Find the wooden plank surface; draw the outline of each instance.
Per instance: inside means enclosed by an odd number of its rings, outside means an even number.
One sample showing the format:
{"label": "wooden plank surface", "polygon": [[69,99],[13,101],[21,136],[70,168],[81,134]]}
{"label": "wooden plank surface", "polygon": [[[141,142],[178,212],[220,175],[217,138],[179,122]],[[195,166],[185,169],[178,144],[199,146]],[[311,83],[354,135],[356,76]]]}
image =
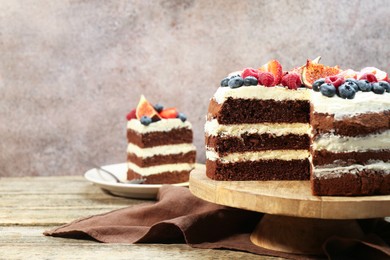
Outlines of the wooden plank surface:
{"label": "wooden plank surface", "polygon": [[153,203],[153,201],[132,199],[113,196],[104,192],[99,188],[86,181],[83,177],[75,176],[63,176],[61,177],[33,177],[11,178],[0,178],[0,259],[26,259],[30,258],[37,259],[221,259],[281,259],[271,257],[259,256],[247,253],[224,250],[194,249],[184,244],[104,244],[93,241],[47,237],[42,234],[44,231],[79,218],[110,211],[128,206],[137,205],[144,203]]}
{"label": "wooden plank surface", "polygon": [[382,196],[339,197],[325,196],[312,196],[309,181],[250,181],[246,182],[234,181],[217,181],[209,179],[205,173],[205,168],[192,171],[190,177],[190,189],[193,194],[205,200],[218,204],[261,212],[277,215],[326,219],[357,219],[385,217],[390,216],[390,195]]}

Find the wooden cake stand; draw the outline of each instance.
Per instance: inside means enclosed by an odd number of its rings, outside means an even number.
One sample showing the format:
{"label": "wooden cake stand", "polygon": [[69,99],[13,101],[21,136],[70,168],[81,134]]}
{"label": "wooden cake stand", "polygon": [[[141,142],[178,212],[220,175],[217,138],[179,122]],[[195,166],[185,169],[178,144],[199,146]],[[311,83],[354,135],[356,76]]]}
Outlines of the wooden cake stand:
{"label": "wooden cake stand", "polygon": [[390,196],[333,197],[329,196],[312,196],[309,181],[215,181],[208,178],[205,173],[205,166],[191,171],[189,186],[191,192],[196,196],[207,201],[217,204],[266,213],[261,220],[251,235],[251,241],[255,244],[264,248],[290,253],[309,254],[322,254],[321,246],[327,238],[336,235],[352,238],[359,238],[363,236],[363,232],[355,219],[383,218],[390,215]]}

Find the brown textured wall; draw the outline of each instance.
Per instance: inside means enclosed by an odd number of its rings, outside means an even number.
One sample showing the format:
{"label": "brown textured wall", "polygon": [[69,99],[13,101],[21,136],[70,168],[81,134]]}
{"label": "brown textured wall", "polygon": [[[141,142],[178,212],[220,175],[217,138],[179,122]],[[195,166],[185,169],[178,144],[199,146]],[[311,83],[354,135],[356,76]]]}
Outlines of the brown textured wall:
{"label": "brown textured wall", "polygon": [[59,1],[44,0],[28,1],[4,1],[0,6],[0,76],[0,176],[47,175],[79,175],[89,168],[86,160],[102,165],[111,163],[124,162],[126,158],[125,115],[137,102],[142,92],[152,102],[176,107],[187,114],[194,127],[199,162],[204,162],[203,127],[208,101],[224,76],[229,72],[248,66],[259,66],[272,58],[278,59],[289,69],[321,54],[325,64],[358,69],[367,65],[373,65],[390,72],[390,52],[389,41],[390,7],[385,0],[359,1],[226,1],[189,0],[123,1],[85,1],[81,0]]}

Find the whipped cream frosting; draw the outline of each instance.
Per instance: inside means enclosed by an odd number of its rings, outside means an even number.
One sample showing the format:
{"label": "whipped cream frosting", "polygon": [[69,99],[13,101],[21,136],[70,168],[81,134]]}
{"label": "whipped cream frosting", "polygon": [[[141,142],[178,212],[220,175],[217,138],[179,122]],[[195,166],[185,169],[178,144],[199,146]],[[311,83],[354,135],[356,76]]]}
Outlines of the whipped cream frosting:
{"label": "whipped cream frosting", "polygon": [[315,140],[313,142],[313,150],[320,150],[324,149],[333,152],[348,152],[374,150],[390,150],[390,129],[381,133],[368,135],[361,137],[351,137],[335,135],[331,133],[328,133],[320,136]]}
{"label": "whipped cream frosting", "polygon": [[174,118],[172,119],[162,119],[156,122],[151,123],[147,126],[141,124],[140,120],[134,119],[128,121],[127,125],[127,129],[131,129],[139,133],[160,132],[166,132],[170,131],[175,128],[187,128],[192,129],[192,127],[191,123],[187,121],[183,122],[179,119],[178,118]]}
{"label": "whipped cream frosting", "polygon": [[147,158],[147,157],[151,157],[157,155],[165,155],[186,153],[197,150],[193,144],[187,143],[182,144],[168,145],[156,146],[148,148],[141,148],[136,145],[129,143],[127,149],[127,151],[130,155],[130,153],[134,154],[138,157]]}
{"label": "whipped cream frosting", "polygon": [[343,99],[335,96],[331,98],[324,96],[319,92],[311,91],[311,101],[314,107],[314,111],[317,113],[321,113],[334,114],[334,118],[337,120],[341,120],[345,117],[352,117],[361,114],[370,112],[374,113],[384,111],[390,111],[390,93],[378,94],[371,92],[357,92],[353,99]]}
{"label": "whipped cream frosting", "polygon": [[221,104],[230,97],[233,98],[249,99],[272,100],[280,101],[285,100],[310,100],[310,94],[311,90],[304,88],[300,88],[296,90],[292,90],[282,86],[267,87],[260,85],[255,86],[244,86],[239,88],[233,89],[229,87],[219,87],[215,93],[214,96],[215,101],[219,104]]}
{"label": "whipped cream frosting", "polygon": [[204,129],[206,134],[210,136],[219,136],[223,137],[228,136],[239,137],[243,134],[265,134],[263,133],[271,134],[275,136],[281,136],[290,134],[301,135],[310,134],[311,129],[309,124],[301,123],[270,123],[248,124],[231,124],[229,125],[219,124],[217,119],[213,119],[206,122]]}
{"label": "whipped cream frosting", "polygon": [[186,171],[191,171],[195,166],[195,164],[183,163],[173,164],[157,165],[159,166],[144,167],[142,168],[130,162],[127,163],[129,169],[130,169],[139,174],[143,176],[147,176],[151,175],[158,174],[165,172]]}
{"label": "whipped cream frosting", "polygon": [[243,161],[247,161],[270,160],[274,159],[290,161],[288,160],[301,160],[309,158],[309,150],[272,150],[252,152],[232,153],[228,154],[225,156],[219,156],[212,148],[208,147],[206,149],[206,159],[214,161],[218,160],[224,163],[231,163]]}

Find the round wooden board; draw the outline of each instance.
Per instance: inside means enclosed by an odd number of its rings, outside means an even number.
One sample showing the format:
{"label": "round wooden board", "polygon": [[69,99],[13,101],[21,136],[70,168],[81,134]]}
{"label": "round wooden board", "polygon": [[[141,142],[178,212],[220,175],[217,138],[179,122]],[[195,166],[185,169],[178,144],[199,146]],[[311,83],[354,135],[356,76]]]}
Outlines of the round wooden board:
{"label": "round wooden board", "polygon": [[310,181],[215,181],[208,178],[205,173],[205,166],[191,171],[189,186],[191,192],[196,196],[200,198],[217,204],[272,214],[288,216],[325,219],[360,219],[386,217],[390,215],[390,195],[382,196],[341,197],[323,196],[313,196],[311,193]]}

